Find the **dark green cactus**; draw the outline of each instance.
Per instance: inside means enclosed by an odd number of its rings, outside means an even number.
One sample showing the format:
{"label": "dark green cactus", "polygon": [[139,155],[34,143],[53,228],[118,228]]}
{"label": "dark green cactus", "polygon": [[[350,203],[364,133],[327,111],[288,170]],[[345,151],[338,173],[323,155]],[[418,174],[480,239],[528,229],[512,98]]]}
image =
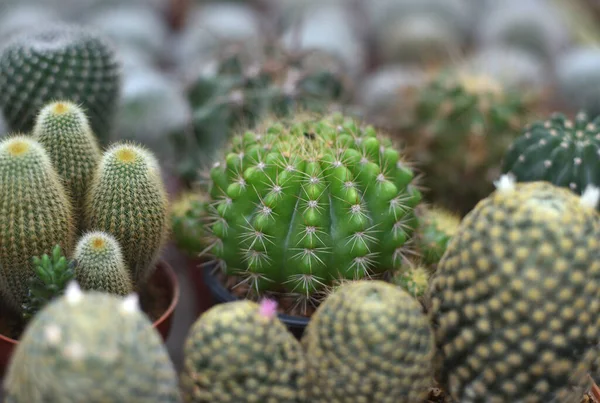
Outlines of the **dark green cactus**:
{"label": "dark green cactus", "polygon": [[5,403],[73,403],[78,402],[101,403],[180,403],[181,399],[178,389],[177,375],[159,334],[139,307],[136,294],[124,298],[106,293],[92,292],[83,293],[74,282],[68,286],[64,295],[45,306],[29,323],[15,350],[4,380]]}
{"label": "dark green cactus", "polygon": [[526,126],[521,135],[510,146],[504,158],[502,170],[506,173],[514,175],[518,182],[547,181],[559,186],[568,188],[580,195],[588,185],[600,186],[600,117],[589,119],[585,113],[578,113],[574,120],[568,119],[564,114],[556,113],[546,120],[540,120]]}
{"label": "dark green cactus", "polygon": [[235,137],[224,161],[217,163],[211,170],[210,197],[212,220],[208,225],[210,252],[229,275],[238,276],[250,285],[250,293],[260,294],[266,291],[283,291],[295,294],[300,298],[313,298],[337,279],[360,279],[398,269],[411,249],[409,245],[416,223],[414,208],[421,200],[421,195],[415,185],[413,172],[403,160],[401,153],[393,147],[390,139],[377,133],[372,126],[361,126],[360,122],[338,115],[317,119],[298,116],[293,120],[274,123],[266,122],[264,128]]}
{"label": "dark green cactus", "polygon": [[80,228],[82,227],[83,206],[85,202],[85,196],[92,176],[101,158],[101,152],[96,138],[89,126],[87,117],[81,108],[70,102],[59,101],[50,103],[44,106],[37,118],[33,133],[34,138],[43,146],[48,153],[56,170],[60,176],[70,195],[74,206],[74,212]]}
{"label": "dark green cactus", "polygon": [[184,252],[191,257],[195,257],[199,255],[205,247],[203,240],[205,236],[204,231],[203,224],[206,218],[206,213],[208,209],[207,203],[202,198],[200,193],[186,192],[178,197],[173,203],[171,213],[171,231],[175,243],[178,249]]}
{"label": "dark green cactus", "polygon": [[319,307],[309,322],[301,341],[305,349],[308,369],[309,399],[311,403],[370,402],[387,403],[411,403],[423,401],[433,381],[432,362],[435,350],[433,332],[419,303],[405,291],[391,284],[376,280],[351,282],[338,287]]}
{"label": "dark green cactus", "polygon": [[419,252],[422,262],[426,265],[435,265],[439,262],[446,250],[448,243],[458,228],[461,220],[459,216],[439,207],[429,207],[423,209],[418,215],[419,222],[416,240]]}
{"label": "dark green cactus", "polygon": [[79,240],[75,248],[74,257],[78,263],[75,278],[83,290],[87,290],[100,291],[123,296],[127,295],[133,292],[131,275],[124,261],[120,245],[112,235],[98,231],[94,231],[86,234]]}
{"label": "dark green cactus", "polygon": [[195,322],[187,337],[184,351],[185,357],[184,367],[181,377],[181,389],[185,403],[235,402],[239,403],[262,402],[293,403],[308,403],[306,396],[306,364],[301,345],[277,318],[276,305],[273,301],[265,300],[259,305],[251,301],[238,301],[217,305],[206,312]]}
{"label": "dark green cactus", "polygon": [[33,128],[38,111],[47,103],[56,100],[70,101],[82,106],[89,118],[92,131],[98,136],[102,144],[106,144],[110,135],[120,90],[120,75],[119,66],[114,52],[101,37],[84,28],[68,25],[51,25],[26,31],[11,39],[3,48],[0,54],[0,106],[11,130],[15,132],[30,132]]}
{"label": "dark green cactus", "polygon": [[106,232],[114,236],[121,246],[125,262],[129,268],[134,287],[138,286],[148,279],[155,268],[155,264],[164,245],[168,239],[169,231],[168,199],[158,162],[152,153],[143,147],[131,144],[117,143],[106,150],[90,184],[85,210],[86,226],[89,230]]}
{"label": "dark green cactus", "polygon": [[439,265],[430,289],[432,304],[430,315],[436,333],[438,380],[456,401],[468,403],[503,402],[580,402],[587,380],[597,356],[597,346],[600,341],[600,330],[596,324],[600,315],[600,215],[595,209],[600,192],[597,188],[590,188],[581,196],[546,182],[516,183],[506,175],[497,183],[498,189],[465,217]]}
{"label": "dark green cactus", "polygon": [[15,135],[0,141],[0,288],[6,305],[19,312],[27,299],[29,278],[34,275],[33,257],[49,253],[58,243],[67,256],[72,252],[75,228],[72,215],[72,207],[66,191],[45,150],[38,142],[27,136]]}

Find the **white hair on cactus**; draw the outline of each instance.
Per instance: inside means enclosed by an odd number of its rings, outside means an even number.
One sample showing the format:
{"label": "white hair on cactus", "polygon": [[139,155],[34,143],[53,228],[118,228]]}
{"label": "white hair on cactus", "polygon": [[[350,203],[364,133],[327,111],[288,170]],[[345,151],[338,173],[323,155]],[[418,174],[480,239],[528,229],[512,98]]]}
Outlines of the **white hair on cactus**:
{"label": "white hair on cactus", "polygon": [[600,188],[593,185],[588,185],[585,189],[583,193],[580,198],[580,204],[586,207],[595,209],[597,206],[600,199]]}
{"label": "white hair on cactus", "polygon": [[67,302],[72,305],[80,302],[83,297],[83,293],[80,287],[76,281],[70,281],[65,290],[65,297]]}
{"label": "white hair on cactus", "polygon": [[132,294],[127,295],[123,300],[121,307],[121,311],[128,314],[131,313],[138,312],[140,308],[139,305],[139,298],[137,294],[136,293],[132,293]]}
{"label": "white hair on cactus", "polygon": [[504,174],[498,179],[500,180],[495,181],[494,184],[497,190],[502,192],[506,192],[515,190],[516,178],[511,174]]}

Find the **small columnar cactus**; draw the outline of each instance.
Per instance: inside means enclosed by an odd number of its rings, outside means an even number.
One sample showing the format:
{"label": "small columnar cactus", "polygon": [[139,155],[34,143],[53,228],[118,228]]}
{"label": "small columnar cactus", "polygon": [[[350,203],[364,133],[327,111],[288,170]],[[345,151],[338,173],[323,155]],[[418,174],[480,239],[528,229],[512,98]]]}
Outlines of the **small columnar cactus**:
{"label": "small columnar cactus", "polygon": [[235,137],[224,161],[217,163],[211,170],[210,197],[212,220],[206,227],[210,234],[210,252],[229,275],[239,276],[259,295],[266,291],[283,290],[309,300],[337,279],[360,279],[399,268],[407,253],[416,222],[413,210],[422,197],[415,186],[413,172],[403,161],[400,152],[394,148],[390,140],[378,133],[371,126],[362,126],[355,120],[338,115],[317,119],[298,116],[290,121],[266,122],[262,128]]}
{"label": "small columnar cactus", "polygon": [[68,286],[64,295],[45,306],[29,323],[15,351],[4,381],[6,403],[73,403],[78,402],[101,403],[180,403],[181,399],[178,389],[177,376],[160,336],[139,308],[137,296],[133,294],[124,298],[106,293],[84,292],[73,282]]}
{"label": "small columnar cactus", "polygon": [[120,90],[120,77],[119,66],[114,52],[101,37],[85,29],[69,25],[51,25],[25,31],[11,39],[3,48],[0,54],[0,106],[12,131],[29,132],[33,129],[38,112],[46,103],[59,99],[80,104],[88,114],[93,132],[104,142],[108,140]]}
{"label": "small columnar cactus", "polygon": [[577,194],[581,194],[588,185],[600,186],[600,117],[589,119],[585,113],[578,113],[574,120],[568,119],[564,114],[556,113],[550,119],[537,121],[525,127],[521,136],[511,144],[504,158],[502,172],[513,175],[518,182],[547,181],[562,187],[568,187]]}
{"label": "small columnar cactus", "polygon": [[260,305],[251,301],[238,301],[217,305],[202,315],[193,326],[186,340],[184,369],[181,376],[181,387],[184,401],[188,403],[232,402],[297,403],[306,402],[306,363],[301,345],[279,320],[276,315],[276,302],[265,299]]}
{"label": "small columnar cactus", "polygon": [[151,152],[140,146],[130,144],[118,143],[111,146],[104,154],[91,182],[85,207],[86,227],[91,231],[102,231],[113,235],[121,246],[125,262],[130,271],[134,287],[146,280],[154,270],[156,261],[167,239],[169,231],[168,199],[158,162]]}
{"label": "small columnar cactus", "polygon": [[416,239],[419,252],[422,260],[425,265],[434,265],[439,262],[446,250],[448,243],[457,230],[460,224],[461,218],[457,215],[439,207],[429,207],[422,210],[418,217],[419,224]]}
{"label": "small columnar cactus", "polygon": [[419,303],[401,288],[385,282],[375,280],[351,282],[338,287],[319,307],[309,322],[302,340],[305,349],[308,368],[309,401],[316,403],[376,402],[381,403],[414,403],[424,399],[433,380],[432,361],[434,354],[434,342],[433,333]]}
{"label": "small columnar cactus", "polygon": [[34,275],[33,257],[49,253],[58,244],[66,254],[70,254],[74,241],[74,228],[71,204],[66,191],[47,153],[39,143],[27,136],[14,135],[0,141],[0,290],[6,304],[19,312],[27,297],[29,278]]}
{"label": "small columnar cactus", "polygon": [[84,111],[78,106],[70,102],[59,101],[50,103],[43,107],[36,120],[33,132],[33,136],[47,151],[54,166],[71,196],[77,219],[81,221],[82,211],[86,193],[94,171],[100,161],[101,153],[97,140],[88,123],[88,119]]}
{"label": "small columnar cactus", "polygon": [[130,274],[124,261],[120,245],[112,235],[98,231],[94,231],[84,235],[77,243],[73,257],[78,263],[75,273],[75,278],[83,290],[91,290],[107,292],[113,294],[124,296],[133,292],[133,288]]}
{"label": "small columnar cactus", "polygon": [[497,183],[498,188],[465,217],[439,265],[429,292],[432,300],[430,319],[434,325],[438,352],[436,362],[440,381],[456,400],[463,403],[496,402],[579,402],[584,391],[579,383],[586,380],[597,354],[600,330],[596,325],[600,312],[600,216],[595,209],[600,192],[597,188],[590,188],[581,196],[546,182],[515,183],[510,176],[503,176]]}

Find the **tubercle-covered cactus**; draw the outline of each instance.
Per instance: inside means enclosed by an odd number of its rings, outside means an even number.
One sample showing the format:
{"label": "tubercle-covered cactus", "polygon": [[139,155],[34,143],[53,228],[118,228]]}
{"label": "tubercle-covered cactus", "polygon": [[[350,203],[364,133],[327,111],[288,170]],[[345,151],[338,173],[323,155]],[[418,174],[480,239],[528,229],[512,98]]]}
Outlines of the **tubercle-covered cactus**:
{"label": "tubercle-covered cactus", "polygon": [[50,253],[57,243],[67,255],[71,253],[74,241],[75,227],[73,221],[72,207],[66,191],[46,151],[38,142],[27,136],[14,135],[0,141],[0,218],[0,285],[3,302],[17,312],[21,312],[23,304],[27,298],[29,278],[34,275],[32,257]]}
{"label": "tubercle-covered cactus", "polygon": [[89,117],[92,130],[104,144],[108,141],[120,89],[120,76],[119,65],[113,50],[102,37],[85,28],[66,24],[52,24],[21,33],[12,38],[3,48],[0,54],[0,105],[11,130],[15,132],[30,132],[33,128],[37,114],[46,103],[59,99],[80,104],[85,110]]}
{"label": "tubercle-covered cactus", "polygon": [[94,292],[84,292],[73,282],[68,286],[64,295],[45,306],[29,323],[14,353],[7,371],[3,386],[7,403],[53,403],[66,402],[113,403],[123,402],[180,403],[177,376],[160,336],[139,308],[137,296],[133,294],[124,298],[106,293]]}
{"label": "tubercle-covered cactus", "polygon": [[412,265],[407,265],[407,267],[402,269],[397,273],[396,273],[392,279],[392,283],[400,287],[410,295],[416,298],[420,298],[424,296],[429,286],[429,280],[431,276],[429,268],[422,264],[416,264]]}
{"label": "tubercle-covered cactus", "polygon": [[267,291],[285,291],[301,298],[313,298],[336,279],[359,279],[399,268],[410,249],[411,238],[416,224],[413,208],[421,201],[421,195],[415,184],[413,172],[388,138],[378,134],[373,127],[360,125],[358,121],[337,114],[319,118],[301,116],[275,123],[267,121],[261,129],[235,136],[224,161],[215,164],[210,173],[211,180],[209,192],[213,222],[208,225],[210,252],[228,275],[238,276],[248,283],[251,293],[261,294]]}
{"label": "tubercle-covered cactus", "polygon": [[115,238],[110,234],[98,231],[94,231],[85,234],[80,238],[75,248],[73,258],[78,262],[75,278],[82,289],[106,292],[117,295],[125,296],[133,292],[132,282],[130,273],[126,265],[122,254],[121,247]]}
{"label": "tubercle-covered cactus", "polygon": [[216,305],[203,314],[192,327],[187,337],[184,350],[185,360],[180,383],[184,401],[190,403],[233,402],[298,403],[309,402],[306,398],[306,362],[301,345],[279,320],[276,314],[277,307],[275,301],[263,300],[260,305],[251,301],[243,300]]}
{"label": "tubercle-covered cactus", "polygon": [[127,143],[116,143],[106,150],[93,176],[86,199],[85,212],[86,230],[91,231],[103,231],[113,236],[120,244],[125,262],[130,271],[134,287],[143,283],[154,271],[156,262],[169,235],[169,205],[166,191],[158,162],[152,153],[141,146]]}
{"label": "tubercle-covered cactus", "polygon": [[425,265],[434,265],[438,263],[445,252],[449,242],[458,229],[461,220],[459,216],[445,209],[434,206],[427,206],[420,210],[417,216],[419,224],[417,233],[416,242],[420,257]]}
{"label": "tubercle-covered cactus", "polygon": [[514,176],[518,182],[547,181],[559,186],[568,188],[578,194],[582,193],[588,185],[600,186],[600,117],[591,119],[584,113],[578,113],[573,121],[561,113],[555,113],[549,119],[536,121],[525,127],[520,136],[510,146],[504,158],[503,165],[503,172]]}
{"label": "tubercle-covered cactus", "polygon": [[203,240],[205,235],[203,225],[206,219],[207,203],[201,193],[195,192],[184,192],[173,202],[171,210],[171,231],[175,243],[178,249],[185,252],[189,256],[196,256],[200,254],[205,247]]}
{"label": "tubercle-covered cactus", "polygon": [[466,403],[485,402],[579,402],[596,359],[600,332],[597,323],[600,312],[600,264],[598,244],[600,237],[600,216],[595,209],[600,193],[597,188],[590,188],[581,196],[546,182],[516,183],[508,174],[497,181],[497,190],[481,202],[463,220],[438,268],[429,291],[432,302],[430,318],[434,326],[438,351],[437,361],[438,379],[455,400]]}
{"label": "tubercle-covered cactus", "polygon": [[309,401],[316,403],[375,402],[382,403],[412,403],[424,400],[433,381],[432,362],[434,355],[434,343],[433,332],[419,303],[401,288],[378,280],[370,281],[363,280],[341,285],[322,303],[312,317],[301,340],[305,349],[309,387]]}

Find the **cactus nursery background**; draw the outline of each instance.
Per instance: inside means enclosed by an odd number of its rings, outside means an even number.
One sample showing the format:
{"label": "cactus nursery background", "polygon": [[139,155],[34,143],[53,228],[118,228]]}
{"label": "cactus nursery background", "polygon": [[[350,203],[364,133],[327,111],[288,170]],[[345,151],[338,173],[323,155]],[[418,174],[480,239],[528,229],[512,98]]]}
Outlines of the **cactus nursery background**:
{"label": "cactus nursery background", "polygon": [[589,0],[0,0],[0,401],[11,403],[105,402],[268,403],[600,403],[600,2]]}

